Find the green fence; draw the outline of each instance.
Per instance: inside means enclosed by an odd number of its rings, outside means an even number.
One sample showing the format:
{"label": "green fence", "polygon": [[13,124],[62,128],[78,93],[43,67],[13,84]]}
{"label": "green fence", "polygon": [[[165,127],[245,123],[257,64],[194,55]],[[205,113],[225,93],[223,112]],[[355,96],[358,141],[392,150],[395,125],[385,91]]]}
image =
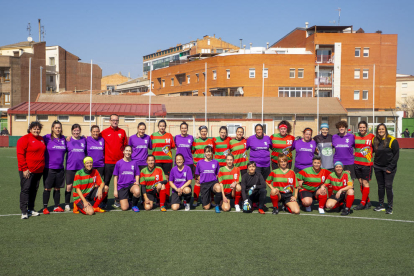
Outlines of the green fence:
{"label": "green fence", "polygon": [[9,147],[16,147],[17,143],[17,140],[21,137],[23,136],[9,136]]}
{"label": "green fence", "polygon": [[403,118],[402,121],[402,128],[401,132],[404,132],[407,127],[411,135],[412,132],[413,134],[414,128],[414,118]]}

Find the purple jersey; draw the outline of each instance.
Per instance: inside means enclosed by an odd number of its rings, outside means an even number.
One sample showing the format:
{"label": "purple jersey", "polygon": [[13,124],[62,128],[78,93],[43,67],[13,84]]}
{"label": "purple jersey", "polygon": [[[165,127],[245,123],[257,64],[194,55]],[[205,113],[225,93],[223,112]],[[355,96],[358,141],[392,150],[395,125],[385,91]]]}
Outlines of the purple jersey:
{"label": "purple jersey", "polygon": [[294,166],[299,169],[302,170],[304,169],[312,166],[312,161],[316,147],[316,141],[312,140],[308,142],[304,142],[301,138],[300,140],[295,140],[292,145],[291,150],[296,150],[295,162]]}
{"label": "purple jersey", "polygon": [[60,136],[62,137],[57,139],[55,138],[52,139],[51,134],[46,134],[48,135],[43,136],[44,142],[46,146],[45,157],[45,168],[54,169],[63,169],[64,167],[64,160],[65,154],[67,150],[67,146],[65,137],[62,135]]}
{"label": "purple jersey", "polygon": [[217,181],[218,183],[217,177],[219,170],[220,166],[218,161],[213,159],[214,160],[208,161],[208,162],[203,159],[197,162],[195,174],[200,176],[200,184],[207,183],[205,182]]}
{"label": "purple jersey", "polygon": [[120,159],[115,165],[115,167],[113,173],[114,176],[118,176],[117,189],[118,190],[129,187],[129,186],[134,184],[136,180],[135,177],[140,175],[140,171],[136,161],[132,160],[128,162],[127,163],[124,159]]}
{"label": "purple jersey", "polygon": [[104,167],[104,147],[105,143],[104,138],[100,137],[96,140],[95,139],[91,137],[87,137],[87,155],[93,158],[93,167],[97,168],[98,167]]}
{"label": "purple jersey", "polygon": [[355,139],[354,135],[350,133],[346,133],[343,137],[337,134],[333,135],[332,140],[332,144],[335,149],[334,160],[334,164],[336,161],[340,161],[345,165],[350,165],[354,164],[354,155]]}
{"label": "purple jersey", "polygon": [[145,166],[147,165],[146,161],[148,154],[148,150],[153,148],[152,147],[152,141],[150,136],[146,134],[145,133],[143,137],[139,137],[138,135],[134,135],[129,138],[129,142],[128,144],[132,146],[133,150],[131,158],[140,166]]}
{"label": "purple jersey", "polygon": [[[169,177],[169,181],[173,182],[174,184],[177,188],[181,188],[188,180],[192,180],[193,178],[192,172],[189,166],[185,165],[182,171],[179,170],[177,166],[173,167],[170,173]],[[173,189],[172,190],[173,192],[177,192]]]}
{"label": "purple jersey", "polygon": [[192,145],[194,141],[194,139],[192,135],[188,135],[184,137],[180,135],[176,135],[174,139],[176,147],[176,154],[181,153],[184,157],[184,164],[189,165],[193,164],[193,159],[191,149],[192,151]]}
{"label": "purple jersey", "polygon": [[256,135],[251,135],[247,140],[246,146],[246,150],[250,148],[250,161],[254,161],[256,163],[257,167],[269,167],[270,165],[270,152],[269,150],[272,146],[272,142],[270,137],[269,136],[265,136],[261,139],[257,139]]}
{"label": "purple jersey", "polygon": [[83,168],[84,167],[83,160],[86,155],[86,139],[82,137],[82,138],[78,139],[78,140],[71,138],[69,142],[67,142],[67,150],[68,152],[66,158],[66,170],[79,170]]}

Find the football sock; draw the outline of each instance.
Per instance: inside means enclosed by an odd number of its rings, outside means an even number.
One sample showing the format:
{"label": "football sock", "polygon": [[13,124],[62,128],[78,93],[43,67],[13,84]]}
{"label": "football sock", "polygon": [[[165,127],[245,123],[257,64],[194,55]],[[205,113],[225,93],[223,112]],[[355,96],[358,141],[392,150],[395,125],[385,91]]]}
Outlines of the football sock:
{"label": "football sock", "polygon": [[285,205],[285,206],[289,213],[292,213],[291,208],[290,210],[289,206]]}
{"label": "football sock", "polygon": [[194,200],[195,202],[198,201],[199,196],[201,187],[199,185],[195,185],[194,188],[194,193],[193,197],[194,195]]}
{"label": "football sock", "polygon": [[68,205],[70,204],[71,192],[65,191],[65,204]]}
{"label": "football sock", "polygon": [[137,206],[138,205],[139,197],[137,197],[133,196],[132,199],[132,206]]}
{"label": "football sock", "polygon": [[348,195],[346,198],[346,206],[347,208],[351,208],[354,200],[354,195]]}
{"label": "football sock", "polygon": [[99,200],[97,197],[93,199],[95,200],[95,201],[93,205],[93,208],[98,208],[102,201],[103,202],[107,197],[108,192],[107,194],[107,192],[103,192],[102,195],[101,199]]}
{"label": "football sock", "polygon": [[319,195],[318,198],[319,204],[319,208],[324,208],[327,200],[327,195]]}
{"label": "football sock", "polygon": [[171,190],[169,182],[168,181],[166,185],[165,183],[165,191],[168,199],[170,196],[170,190]]}
{"label": "football sock", "polygon": [[239,205],[241,198],[242,194],[241,191],[237,192],[236,190],[235,197],[235,205]]}
{"label": "football sock", "polygon": [[336,209],[336,208],[340,207],[341,203],[337,202],[332,209]]}
{"label": "football sock", "polygon": [[366,203],[369,195],[370,189],[370,187],[363,187],[362,189],[362,193],[361,204],[365,206]]}
{"label": "football sock", "polygon": [[49,199],[50,199],[50,195],[51,191],[44,190],[43,195],[43,204],[45,209],[48,205]]}
{"label": "football sock", "polygon": [[55,206],[56,207],[58,207],[60,202],[60,190],[56,190],[54,189],[53,195]]}
{"label": "football sock", "polygon": [[[211,191],[210,193],[211,201],[213,201],[215,197],[215,194]],[[219,204],[221,202],[216,202],[216,204]]]}
{"label": "football sock", "polygon": [[184,192],[183,195],[183,200],[187,202],[185,203],[189,203],[191,199],[191,193],[185,194]]}
{"label": "football sock", "polygon": [[167,194],[166,196],[166,190],[164,189],[165,190],[161,190],[159,195],[160,199],[160,207],[163,207],[165,204]]}
{"label": "football sock", "polygon": [[219,205],[222,200],[222,194],[220,191],[219,193],[215,193],[214,198],[215,201],[217,206]]}
{"label": "football sock", "polygon": [[278,208],[278,202],[279,200],[278,195],[271,195],[270,198],[272,202],[274,208]]}

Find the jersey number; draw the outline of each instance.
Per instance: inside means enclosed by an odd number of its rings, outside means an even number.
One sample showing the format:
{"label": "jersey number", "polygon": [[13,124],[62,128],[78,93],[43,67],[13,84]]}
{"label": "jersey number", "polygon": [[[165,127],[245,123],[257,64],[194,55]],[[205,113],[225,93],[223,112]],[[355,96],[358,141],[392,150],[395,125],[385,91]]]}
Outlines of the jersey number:
{"label": "jersey number", "polygon": [[164,140],[167,142],[165,143],[169,144],[170,143],[170,139],[169,138]]}
{"label": "jersey number", "polygon": [[288,178],[288,183],[293,183],[293,178]]}
{"label": "jersey number", "polygon": [[366,144],[369,145],[371,145],[371,140],[366,140]]}
{"label": "jersey number", "polygon": [[288,145],[292,145],[293,143],[293,141],[291,140],[287,140],[286,143]]}

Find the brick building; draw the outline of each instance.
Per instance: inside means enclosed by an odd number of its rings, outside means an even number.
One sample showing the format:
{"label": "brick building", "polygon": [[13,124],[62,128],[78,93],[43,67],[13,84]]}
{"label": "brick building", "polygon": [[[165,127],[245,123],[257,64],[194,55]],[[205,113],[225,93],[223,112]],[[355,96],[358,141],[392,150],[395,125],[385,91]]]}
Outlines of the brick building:
{"label": "brick building", "polygon": [[104,76],[103,76],[101,80],[101,90],[105,90],[103,91],[109,90],[114,91],[117,87],[118,84],[124,83],[130,80],[130,78],[122,75],[121,72],[110,75]]}

